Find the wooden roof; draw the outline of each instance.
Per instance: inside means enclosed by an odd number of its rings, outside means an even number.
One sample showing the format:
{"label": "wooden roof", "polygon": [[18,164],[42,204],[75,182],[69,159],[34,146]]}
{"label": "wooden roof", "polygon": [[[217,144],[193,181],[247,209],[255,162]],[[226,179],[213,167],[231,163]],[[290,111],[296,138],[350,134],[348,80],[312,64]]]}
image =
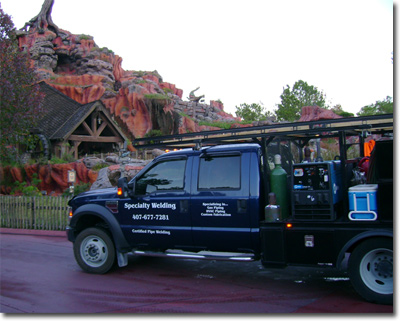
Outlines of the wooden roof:
{"label": "wooden roof", "polygon": [[105,116],[109,119],[110,123],[121,137],[125,140],[125,136],[112,120],[108,112],[102,102],[99,100],[85,104],[80,104],[43,81],[39,83],[40,89],[45,95],[42,103],[43,111],[43,116],[39,122],[35,132],[38,131],[44,134],[49,140],[66,140],[91,113],[95,110],[102,111]]}

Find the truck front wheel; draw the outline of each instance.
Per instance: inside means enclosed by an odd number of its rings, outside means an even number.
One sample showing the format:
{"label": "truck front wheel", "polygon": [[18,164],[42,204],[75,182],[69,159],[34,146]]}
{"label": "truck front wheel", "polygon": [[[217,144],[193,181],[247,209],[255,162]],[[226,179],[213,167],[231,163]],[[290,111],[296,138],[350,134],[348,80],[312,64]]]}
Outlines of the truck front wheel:
{"label": "truck front wheel", "polygon": [[368,301],[383,304],[393,304],[393,245],[391,239],[381,238],[375,238],[363,242],[352,252],[349,261],[349,274],[351,282],[355,289],[362,297]]}
{"label": "truck front wheel", "polygon": [[79,233],[74,243],[74,255],[77,262],[82,269],[87,272],[97,274],[103,274],[109,271],[115,263],[116,257],[116,253],[113,241],[109,235],[105,230],[98,228],[92,227],[86,229]]}

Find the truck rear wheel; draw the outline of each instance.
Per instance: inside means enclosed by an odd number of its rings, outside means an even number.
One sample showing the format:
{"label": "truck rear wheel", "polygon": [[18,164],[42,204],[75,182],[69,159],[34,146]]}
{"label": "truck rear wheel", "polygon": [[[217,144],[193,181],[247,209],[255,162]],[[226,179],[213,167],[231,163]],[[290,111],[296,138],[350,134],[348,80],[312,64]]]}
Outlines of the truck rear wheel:
{"label": "truck rear wheel", "polygon": [[103,274],[109,271],[115,263],[116,257],[116,253],[113,241],[109,235],[105,230],[99,228],[91,227],[80,232],[75,241],[73,246],[75,258],[80,267],[87,272],[97,274]]}
{"label": "truck rear wheel", "polygon": [[351,282],[355,289],[362,297],[368,301],[383,304],[393,304],[393,245],[391,239],[381,238],[376,238],[367,240],[358,246],[351,254],[349,261],[349,274]]}

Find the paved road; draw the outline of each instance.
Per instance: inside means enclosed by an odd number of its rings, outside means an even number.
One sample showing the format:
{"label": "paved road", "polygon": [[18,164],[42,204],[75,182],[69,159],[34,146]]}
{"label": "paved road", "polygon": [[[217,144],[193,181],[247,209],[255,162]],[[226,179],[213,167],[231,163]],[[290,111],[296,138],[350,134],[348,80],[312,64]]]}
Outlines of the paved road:
{"label": "paved road", "polygon": [[391,313],[394,307],[368,303],[362,300],[354,291],[345,274],[331,269],[292,268],[280,269],[264,269],[259,262],[239,263],[216,261],[187,260],[130,256],[128,267],[115,269],[106,275],[93,275],[84,273],[75,262],[72,250],[72,244],[65,239],[64,234],[32,235],[23,234],[19,231],[0,229],[1,257],[1,291],[0,312],[9,313],[177,313]]}

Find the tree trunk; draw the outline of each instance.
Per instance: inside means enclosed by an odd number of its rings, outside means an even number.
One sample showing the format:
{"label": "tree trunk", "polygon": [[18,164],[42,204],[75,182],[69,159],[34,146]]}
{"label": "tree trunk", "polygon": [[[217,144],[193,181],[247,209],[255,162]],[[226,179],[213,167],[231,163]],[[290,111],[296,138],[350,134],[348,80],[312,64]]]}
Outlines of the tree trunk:
{"label": "tree trunk", "polygon": [[52,9],[54,2],[54,0],[45,0],[42,6],[40,13],[29,21],[30,22],[26,22],[23,28],[20,29],[25,30],[28,28],[26,27],[35,28],[39,33],[44,32],[45,29],[48,29],[58,34],[59,30],[59,28],[53,22],[51,16]]}

